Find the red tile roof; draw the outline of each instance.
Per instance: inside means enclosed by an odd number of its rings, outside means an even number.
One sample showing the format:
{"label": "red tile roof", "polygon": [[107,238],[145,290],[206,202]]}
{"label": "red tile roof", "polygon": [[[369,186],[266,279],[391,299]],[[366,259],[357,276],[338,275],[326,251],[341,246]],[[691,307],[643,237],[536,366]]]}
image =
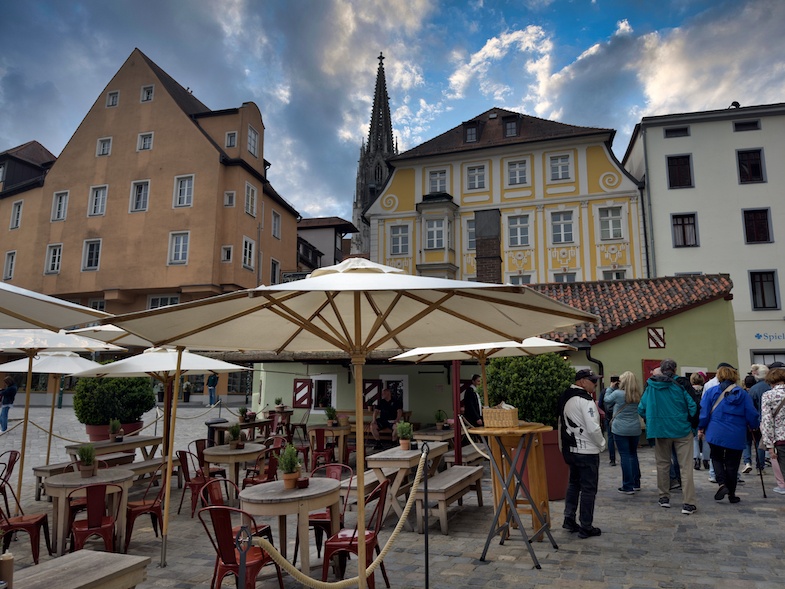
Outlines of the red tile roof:
{"label": "red tile roof", "polygon": [[332,216],[330,217],[304,218],[299,221],[298,225],[298,229],[318,228],[333,227],[340,231],[347,233],[355,233],[359,231],[351,222],[336,216]]}
{"label": "red tile roof", "polygon": [[599,315],[599,322],[595,324],[584,323],[577,326],[574,333],[552,333],[543,337],[558,341],[571,342],[581,340],[587,340],[595,344],[623,334],[658,320],[682,313],[692,308],[723,298],[730,299],[733,283],[727,274],[700,275],[612,281],[534,284],[529,286],[541,293],[582,310]]}

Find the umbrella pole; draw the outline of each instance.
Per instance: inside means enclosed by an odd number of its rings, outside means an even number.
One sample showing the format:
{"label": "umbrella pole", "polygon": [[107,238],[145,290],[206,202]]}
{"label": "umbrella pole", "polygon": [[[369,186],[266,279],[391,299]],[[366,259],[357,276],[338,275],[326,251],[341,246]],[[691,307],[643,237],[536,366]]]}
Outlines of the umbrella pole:
{"label": "umbrella pole", "polygon": [[168,423],[168,436],[166,449],[167,461],[165,482],[166,486],[165,489],[163,521],[161,526],[162,536],[160,567],[167,567],[166,555],[168,528],[171,503],[171,485],[173,466],[174,426],[176,418],[177,404],[179,389],[183,348],[178,346],[177,351],[178,355],[174,382],[171,409],[171,416],[167,419],[165,415],[165,427]]}
{"label": "umbrella pole", "polygon": [[484,405],[489,408],[489,396],[487,384],[486,368],[487,362],[487,357],[484,355],[480,357],[480,361],[482,378],[482,383],[484,399]]}
{"label": "umbrella pole", "polygon": [[[53,392],[50,417],[47,448],[46,465],[49,465],[50,461],[51,446],[53,427],[53,422],[55,411],[56,399],[58,395],[58,390]],[[56,375],[56,382],[59,384],[58,389],[62,386],[62,378],[60,375]]]}
{"label": "umbrella pole", "polygon": [[[357,473],[357,503],[358,507],[357,516],[357,539],[365,538],[365,497],[362,491],[365,487],[364,482],[365,461],[364,432],[363,366],[365,361],[365,356],[360,354],[353,354],[352,359],[355,383],[355,408],[357,417],[357,443],[356,447]],[[364,541],[358,541],[357,545],[358,553],[358,563],[359,589],[364,589],[367,585],[366,546]]]}
{"label": "umbrella pole", "polygon": [[20,514],[19,498],[21,497],[25,458],[29,415],[29,411],[30,407],[32,390],[32,380],[33,360],[39,351],[36,349],[28,349],[25,352],[28,357],[28,369],[27,376],[25,409],[23,423],[23,430],[21,446],[21,452],[19,462],[18,474],[17,491],[16,495],[17,499],[17,504],[15,508],[15,516]]}
{"label": "umbrella pole", "polygon": [[454,464],[458,465],[462,464],[462,434],[460,406],[460,368],[461,362],[458,360],[453,360],[451,365],[452,375],[453,406],[454,408],[454,456],[455,460]]}

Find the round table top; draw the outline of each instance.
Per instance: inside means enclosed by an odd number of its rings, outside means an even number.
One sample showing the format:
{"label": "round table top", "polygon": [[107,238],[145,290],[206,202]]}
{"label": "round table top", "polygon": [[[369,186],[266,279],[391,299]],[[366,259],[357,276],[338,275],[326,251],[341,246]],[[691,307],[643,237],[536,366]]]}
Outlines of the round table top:
{"label": "round table top", "polygon": [[332,430],[333,432],[340,433],[342,432],[347,433],[351,431],[351,425],[340,426],[342,425],[329,426],[325,424],[312,424],[307,426],[307,431],[313,431],[319,429]]}
{"label": "round table top", "polygon": [[121,483],[133,479],[135,473],[131,470],[114,467],[97,470],[94,476],[85,478],[82,477],[80,471],[63,473],[45,478],[45,485],[49,487],[58,488],[76,488],[84,485],[110,483]]}
{"label": "round table top", "polygon": [[340,481],[330,478],[315,477],[309,479],[309,486],[305,488],[285,489],[283,481],[276,481],[255,485],[242,490],[239,496],[241,502],[252,503],[288,503],[327,495],[338,491],[340,487]]}
{"label": "round table top", "polygon": [[265,445],[246,442],[243,448],[232,448],[227,444],[209,447],[204,449],[203,454],[206,460],[225,458],[230,458],[236,456],[245,456],[258,454],[266,449]]}

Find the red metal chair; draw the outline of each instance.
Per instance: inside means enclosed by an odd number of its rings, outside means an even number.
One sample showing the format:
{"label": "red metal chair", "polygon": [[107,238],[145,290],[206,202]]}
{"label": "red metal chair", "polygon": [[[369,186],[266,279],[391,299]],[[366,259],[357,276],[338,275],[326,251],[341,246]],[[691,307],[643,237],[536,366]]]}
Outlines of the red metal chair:
{"label": "red metal chair", "polygon": [[180,468],[185,481],[177,514],[180,514],[186,490],[190,490],[191,496],[191,517],[193,517],[196,510],[199,498],[199,492],[204,485],[209,479],[205,476],[198,464],[198,457],[194,454],[186,450],[180,450],[176,452],[180,462]]}
{"label": "red metal chair", "polygon": [[[222,481],[216,479],[212,479],[205,484],[199,493],[203,503],[208,506],[225,505],[221,487]],[[251,530],[253,535],[264,537],[272,544],[273,540],[272,532],[270,526],[266,524],[261,524],[255,530]],[[234,488],[234,496],[240,494],[236,484],[231,481],[227,481]],[[235,538],[241,527],[242,526],[238,526],[233,527],[232,531]]]}
{"label": "red metal chair", "polygon": [[299,432],[298,438],[300,443],[308,443],[307,423],[309,418],[311,409],[307,408],[303,414],[299,422],[294,423],[290,423],[289,430],[290,439],[294,441],[295,435]]}
{"label": "red metal chair", "polygon": [[[216,558],[213,577],[210,585],[211,589],[220,589],[223,579],[231,573],[239,579],[239,564],[240,556],[235,544],[236,537],[233,533],[232,516],[241,517],[243,521],[250,522],[249,529],[253,530],[257,527],[254,518],[249,514],[239,509],[223,506],[210,506],[200,510],[198,516],[212,545],[216,552]],[[276,569],[280,589],[284,588],[281,572],[279,567],[263,549],[255,546],[251,546],[245,556],[246,569],[245,574],[245,587],[240,589],[255,589],[257,577],[263,567],[268,564],[273,564]]]}
{"label": "red metal chair", "polygon": [[214,478],[218,477],[228,481],[225,467],[210,465],[208,473],[207,466],[204,457],[204,449],[213,446],[212,440],[206,439],[197,439],[190,442],[188,446],[188,451],[189,451],[197,456],[199,466],[206,475],[210,478]]}
{"label": "red metal chair", "polygon": [[272,419],[271,434],[276,435],[281,435],[285,437],[288,443],[291,442],[291,435],[287,425],[287,418],[281,412],[272,412],[271,415]]}
{"label": "red metal chair", "polygon": [[40,532],[43,528],[47,548],[49,556],[53,554],[50,539],[47,514],[42,513],[25,515],[20,506],[20,515],[12,517],[7,516],[5,512],[0,507],[0,531],[2,531],[3,545],[3,552],[7,551],[14,536],[14,532],[21,531],[28,533],[31,543],[32,556],[35,564],[39,563],[40,539]]}
{"label": "red metal chair", "polygon": [[327,464],[336,462],[335,458],[334,445],[327,440],[331,439],[335,439],[335,435],[331,429],[323,428],[315,428],[309,431],[309,435],[311,444],[311,470],[314,470],[318,465],[320,459],[324,460],[326,465]]}
{"label": "red metal chair", "polygon": [[247,487],[274,481],[277,480],[278,460],[278,452],[273,448],[269,448],[259,453],[257,457],[255,465],[252,469],[249,469],[242,483],[242,490]]}
{"label": "red metal chair", "polygon": [[[126,517],[126,525],[125,544],[124,552],[127,552],[130,542],[135,521],[140,516],[146,514],[150,515],[155,536],[158,537],[158,528],[159,522],[163,522],[162,504],[164,497],[166,488],[163,483],[165,476],[166,466],[165,462],[155,471],[150,479],[142,499],[127,502]],[[155,497],[148,498],[153,487],[156,483],[160,485]]]}
{"label": "red metal chair", "polygon": [[5,504],[6,513],[10,513],[10,509],[6,491],[10,490],[11,494],[15,501],[21,513],[21,506],[13,489],[11,479],[16,463],[20,457],[20,452],[15,450],[10,450],[0,454],[0,494],[2,494]]}
{"label": "red metal chair", "polygon": [[120,485],[110,483],[104,484],[98,484],[86,485],[73,490],[68,495],[69,499],[77,495],[85,494],[87,499],[87,518],[75,520],[71,526],[72,541],[71,546],[71,551],[82,549],[87,539],[93,536],[98,536],[103,539],[106,551],[114,552],[114,542],[115,524],[119,514],[119,506],[121,502],[119,498],[115,502],[114,513],[108,513],[106,499],[108,489],[113,489],[121,495],[123,491]]}
{"label": "red metal chair", "polygon": [[[66,529],[70,530],[72,525],[78,514],[87,509],[87,501],[86,496],[67,498],[68,506],[68,520]],[[79,462],[72,462],[63,469],[63,472],[76,472],[78,467]],[[103,469],[108,468],[108,463],[102,460],[96,459],[96,464],[99,469]]]}
{"label": "red metal chair", "polygon": [[[377,555],[381,552],[377,535],[382,529],[384,509],[386,501],[389,481],[385,480],[376,487],[369,495],[367,499],[368,504],[377,501],[368,523],[364,539],[366,547],[366,567],[370,565],[374,558],[374,549]],[[339,558],[339,565],[338,569],[341,577],[344,575],[347,553],[358,554],[357,526],[353,530],[343,529],[328,539],[325,545],[323,564],[322,581],[326,581],[327,577],[330,559],[336,554]],[[386,585],[389,589],[390,585],[383,561],[380,566]],[[371,589],[375,589],[375,574],[367,578],[367,586]]]}

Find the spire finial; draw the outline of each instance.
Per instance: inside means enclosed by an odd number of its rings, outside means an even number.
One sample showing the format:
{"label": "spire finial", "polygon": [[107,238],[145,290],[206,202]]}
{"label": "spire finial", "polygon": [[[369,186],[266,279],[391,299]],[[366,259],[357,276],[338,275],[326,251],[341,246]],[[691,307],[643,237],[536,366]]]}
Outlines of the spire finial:
{"label": "spire finial", "polygon": [[383,66],[383,60],[385,59],[382,52],[381,51],[378,58],[380,62],[380,66]]}

